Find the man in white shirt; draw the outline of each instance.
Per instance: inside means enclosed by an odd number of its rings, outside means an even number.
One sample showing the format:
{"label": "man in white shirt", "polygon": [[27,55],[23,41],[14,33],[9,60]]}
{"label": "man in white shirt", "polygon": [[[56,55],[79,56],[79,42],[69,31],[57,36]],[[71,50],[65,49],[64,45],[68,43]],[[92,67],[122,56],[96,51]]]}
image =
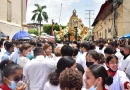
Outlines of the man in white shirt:
{"label": "man in white shirt", "polygon": [[129,45],[125,45],[123,48],[123,52],[122,52],[124,56],[121,60],[119,64],[119,69],[125,71],[127,68],[130,62],[130,46]]}
{"label": "man in white shirt", "polygon": [[111,41],[109,44],[112,48],[114,52],[114,53],[118,58],[119,62],[122,60],[120,59],[124,57],[123,56],[120,52],[120,48],[119,50],[118,47],[117,41]]}
{"label": "man in white shirt", "polygon": [[52,59],[51,61],[50,59],[46,60],[43,55],[43,49],[39,47],[37,48],[35,48],[34,51],[34,56],[35,58],[31,61],[26,64],[23,70],[24,80],[27,85],[27,89],[25,90],[42,90],[44,89],[44,85],[48,80],[48,76],[54,69],[55,71],[56,64],[55,66],[55,61]]}
{"label": "man in white shirt", "polygon": [[100,38],[98,42],[98,46],[100,47],[96,47],[95,51],[96,50],[99,54],[100,53],[104,55],[104,49],[106,48],[105,45],[105,40],[101,38]]}
{"label": "man in white shirt", "polygon": [[86,70],[86,66],[87,68],[86,63],[86,57],[87,53],[89,50],[89,44],[87,43],[82,43],[80,46],[80,48],[83,54],[78,57],[77,56],[76,63],[82,64],[81,65],[83,66],[84,70]]}

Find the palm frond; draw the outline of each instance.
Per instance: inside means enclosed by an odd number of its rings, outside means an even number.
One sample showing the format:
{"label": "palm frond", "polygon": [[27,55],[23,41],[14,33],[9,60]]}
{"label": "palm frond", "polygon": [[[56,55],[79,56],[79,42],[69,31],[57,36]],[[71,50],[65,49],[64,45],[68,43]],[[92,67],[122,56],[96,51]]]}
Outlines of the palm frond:
{"label": "palm frond", "polygon": [[48,16],[46,12],[43,10],[47,8],[46,5],[42,6],[38,5],[40,4],[35,4],[35,5],[37,8],[31,12],[35,14],[33,15],[31,20],[35,21],[39,23],[41,23],[44,19],[44,21],[48,22]]}
{"label": "palm frond", "polygon": [[33,13],[38,13],[39,11],[39,9],[36,9],[31,12]]}
{"label": "palm frond", "polygon": [[38,13],[36,13],[32,16],[31,20],[34,21],[36,20],[36,15],[37,17]]}
{"label": "palm frond", "polygon": [[44,11],[43,10],[42,15],[43,17],[46,22],[48,22],[48,16],[46,12]]}
{"label": "palm frond", "polygon": [[41,13],[39,13],[37,19],[38,22],[42,22],[43,20]]}
{"label": "palm frond", "polygon": [[39,4],[36,4],[34,5],[38,8],[36,9],[40,9],[41,6]]}
{"label": "palm frond", "polygon": [[42,10],[47,8],[45,4],[44,6],[40,7],[42,8]]}

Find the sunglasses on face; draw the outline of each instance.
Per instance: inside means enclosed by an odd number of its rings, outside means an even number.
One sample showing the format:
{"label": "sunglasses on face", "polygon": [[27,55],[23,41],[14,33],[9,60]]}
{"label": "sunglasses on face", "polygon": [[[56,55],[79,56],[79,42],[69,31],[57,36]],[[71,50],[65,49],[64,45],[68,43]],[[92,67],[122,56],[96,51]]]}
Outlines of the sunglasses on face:
{"label": "sunglasses on face", "polygon": [[23,76],[19,77],[20,76],[15,76],[14,79],[15,82],[21,81],[23,78]]}

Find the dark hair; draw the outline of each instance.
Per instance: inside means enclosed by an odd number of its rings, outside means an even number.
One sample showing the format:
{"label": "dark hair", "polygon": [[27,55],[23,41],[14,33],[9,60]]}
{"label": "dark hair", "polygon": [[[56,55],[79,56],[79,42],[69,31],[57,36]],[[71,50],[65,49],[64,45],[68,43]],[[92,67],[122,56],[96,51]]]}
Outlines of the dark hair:
{"label": "dark hair", "polygon": [[104,86],[105,84],[109,86],[110,85],[113,83],[113,78],[109,76],[105,68],[101,65],[96,64],[89,67],[89,68],[93,75],[96,79],[100,77],[101,77],[103,81],[102,85]]}
{"label": "dark hair", "polygon": [[64,44],[65,45],[69,45],[69,42],[71,41],[64,41],[63,45]]}
{"label": "dark hair", "polygon": [[73,44],[77,44],[77,41],[73,41]]}
{"label": "dark hair", "polygon": [[55,71],[60,72],[62,72],[67,66],[69,68],[74,65],[75,61],[76,62],[72,57],[68,56],[62,56],[64,57],[60,58],[57,64],[57,70]]}
{"label": "dark hair", "polygon": [[22,43],[24,42],[17,41],[15,42],[14,42],[16,46],[24,44]]}
{"label": "dark hair", "polygon": [[43,55],[43,48],[39,47],[37,47],[33,50],[34,54],[34,58],[35,57],[39,55]]}
{"label": "dark hair", "polygon": [[83,66],[81,64],[77,63],[76,64],[77,69],[83,74],[81,75],[83,75],[85,71],[84,70]]}
{"label": "dark hair", "polygon": [[[57,86],[59,84],[59,80],[57,81],[57,78],[59,78],[60,73],[64,70],[65,70],[65,68],[67,68],[67,67],[70,68],[71,66],[73,66],[76,61],[71,57],[70,56],[64,56],[64,57],[60,58],[60,60],[58,61],[58,63],[57,63],[57,69],[55,70],[55,72],[53,72],[53,74],[50,74],[49,79],[50,79],[50,82],[51,84]],[[54,74],[55,73],[55,74]]]}
{"label": "dark hair", "polygon": [[59,77],[60,73],[52,72],[49,76],[50,83],[53,85],[57,86],[59,83]]}
{"label": "dark hair", "polygon": [[123,47],[125,46],[125,44],[121,44],[118,46]]}
{"label": "dark hair", "polygon": [[72,58],[73,52],[73,48],[72,47],[68,45],[64,45],[61,49],[61,52],[62,56],[71,56]]}
{"label": "dark hair", "polygon": [[80,47],[83,48],[84,47],[87,51],[91,48],[90,47],[88,43],[81,43]]}
{"label": "dark hair", "polygon": [[99,53],[100,60],[100,64],[104,64],[105,62],[105,58],[103,54],[101,53]]}
{"label": "dark hair", "polygon": [[118,57],[114,55],[111,55],[107,57],[106,60],[107,65],[111,60],[111,59],[116,58],[118,61]]}
{"label": "dark hair", "polygon": [[0,63],[0,68],[3,72],[4,67],[8,65],[9,64],[15,63],[13,61],[9,60],[5,60]]}
{"label": "dark hair", "polygon": [[8,52],[10,48],[14,47],[13,43],[11,42],[6,42],[5,47],[5,48]]}
{"label": "dark hair", "polygon": [[42,43],[38,42],[37,43],[37,47],[42,47]]}
{"label": "dark hair", "polygon": [[36,46],[36,42],[32,41],[31,40],[30,45]]}
{"label": "dark hair", "polygon": [[113,47],[117,47],[118,45],[117,41],[113,41],[109,42],[109,46],[110,45]]}
{"label": "dark hair", "polygon": [[81,90],[83,83],[82,78],[82,74],[77,70],[72,69],[69,69],[65,70],[61,73],[59,78],[60,86],[61,90]]}
{"label": "dark hair", "polygon": [[114,52],[112,48],[112,47],[109,46],[105,48],[104,51],[105,54],[114,54]]}
{"label": "dark hair", "polygon": [[31,47],[31,45],[27,43],[26,43],[22,44],[22,45],[19,49],[22,54],[23,50],[26,50]]}
{"label": "dark hair", "polygon": [[128,39],[128,45],[130,45],[130,39]]}
{"label": "dark hair", "polygon": [[12,64],[10,64],[4,67],[3,72],[3,76],[7,78],[11,75],[13,75],[17,72],[15,71],[19,69],[24,69],[19,65],[14,63]]}
{"label": "dark hair", "polygon": [[94,50],[95,48],[95,47],[94,43],[89,43],[89,45],[90,49],[88,50]]}
{"label": "dark hair", "polygon": [[104,39],[100,38],[98,42],[99,44],[102,43],[103,43],[104,45],[105,41]]}
{"label": "dark hair", "polygon": [[6,41],[4,44],[5,47],[6,45],[9,41]]}
{"label": "dark hair", "polygon": [[92,50],[87,53],[91,55],[93,59],[98,60],[98,63],[100,63],[100,59],[99,54],[94,50]]}
{"label": "dark hair", "polygon": [[77,48],[73,48],[73,56],[77,56],[79,50]]}
{"label": "dark hair", "polygon": [[0,48],[3,44],[3,41],[0,41]]}

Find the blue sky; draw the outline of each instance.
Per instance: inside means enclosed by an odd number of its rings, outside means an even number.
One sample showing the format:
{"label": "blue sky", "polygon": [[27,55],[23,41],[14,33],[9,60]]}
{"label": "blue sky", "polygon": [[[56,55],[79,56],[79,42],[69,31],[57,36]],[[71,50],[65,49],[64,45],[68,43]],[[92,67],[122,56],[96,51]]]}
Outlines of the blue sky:
{"label": "blue sky", "polygon": [[[69,21],[70,16],[71,16],[74,9],[76,9],[78,17],[82,19],[84,25],[87,26],[89,25],[89,20],[84,18],[88,18],[88,15],[85,13],[89,13],[84,10],[95,10],[93,11],[94,15],[92,13],[91,17],[94,18],[96,17],[99,11],[101,6],[105,1],[106,0],[28,0],[27,16],[27,23],[31,23],[31,21],[32,23],[31,18],[33,14],[31,12],[35,9],[34,4],[38,3],[38,4],[42,5],[46,5],[47,7],[47,9],[45,10],[48,14],[49,18],[49,22],[47,23],[51,23],[51,20],[54,19],[54,22],[60,23],[61,25],[67,25],[67,24]],[[59,21],[61,6],[61,2],[62,4],[62,10],[61,15],[60,22]],[[94,19],[92,19],[91,22],[92,25]],[[45,23],[44,21],[43,23]]]}

